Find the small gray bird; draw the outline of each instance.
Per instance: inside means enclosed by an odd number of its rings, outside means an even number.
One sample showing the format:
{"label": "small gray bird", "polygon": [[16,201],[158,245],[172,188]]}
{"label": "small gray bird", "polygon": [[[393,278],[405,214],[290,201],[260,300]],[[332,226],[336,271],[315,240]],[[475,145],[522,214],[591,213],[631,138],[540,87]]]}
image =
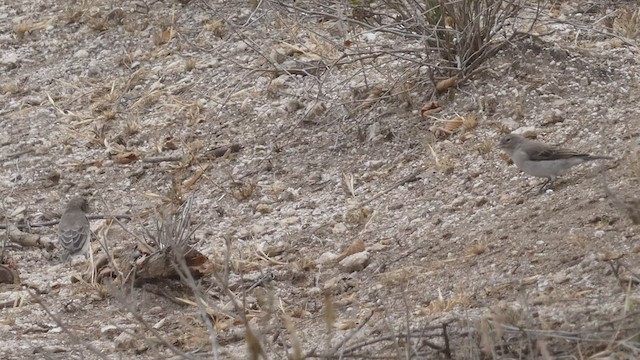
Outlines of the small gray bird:
{"label": "small gray bird", "polygon": [[508,134],[501,139],[499,147],[505,150],[510,156],[517,167],[527,174],[539,177],[546,177],[547,179],[538,192],[541,193],[552,187],[557,177],[563,175],[572,167],[588,161],[600,159],[612,159],[611,157],[605,156],[596,156],[578,152],[571,150],[558,148],[539,142],[527,139],[520,135],[516,134]]}
{"label": "small gray bird", "polygon": [[60,220],[58,231],[58,238],[61,245],[67,252],[65,260],[71,255],[83,254],[87,257],[90,248],[91,232],[90,225],[85,213],[89,210],[88,202],[83,198],[77,197],[70,200],[65,211]]}

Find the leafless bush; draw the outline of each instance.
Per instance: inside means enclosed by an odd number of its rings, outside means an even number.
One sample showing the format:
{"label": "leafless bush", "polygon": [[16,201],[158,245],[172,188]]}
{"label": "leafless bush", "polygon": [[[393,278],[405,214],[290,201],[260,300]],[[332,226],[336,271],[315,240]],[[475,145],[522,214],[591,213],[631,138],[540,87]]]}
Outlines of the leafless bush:
{"label": "leafless bush", "polygon": [[277,2],[281,6],[308,16],[320,16],[347,23],[354,28],[359,28],[364,31],[385,33],[398,37],[398,47],[408,39],[419,39],[422,47],[387,50],[373,51],[368,54],[355,53],[344,56],[350,58],[388,55],[429,67],[435,86],[437,80],[453,78],[448,84],[441,84],[438,90],[443,90],[465,80],[482,69],[481,65],[493,56],[506,44],[527,33],[536,22],[538,7],[528,8],[524,0],[428,0],[424,1],[384,0],[374,6],[369,2],[362,2],[361,6],[350,2],[346,9],[336,5],[326,5],[319,2],[296,2],[296,5],[289,5],[282,1]]}
{"label": "leafless bush", "polygon": [[503,45],[512,40],[519,34],[519,18],[523,10],[523,0],[484,0],[480,1],[462,0],[447,1],[443,0],[428,0],[424,3],[391,0],[382,2],[397,13],[396,17],[405,22],[414,22],[415,26],[408,29],[424,35],[427,43],[426,51],[438,53],[442,60],[446,61],[445,68],[457,69],[464,77],[472,74],[485,61],[495,54]]}

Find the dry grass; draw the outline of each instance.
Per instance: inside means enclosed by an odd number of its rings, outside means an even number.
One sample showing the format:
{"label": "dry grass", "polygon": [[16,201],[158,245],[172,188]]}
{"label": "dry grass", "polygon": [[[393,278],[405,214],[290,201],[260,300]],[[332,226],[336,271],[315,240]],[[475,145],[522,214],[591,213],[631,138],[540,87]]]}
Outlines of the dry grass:
{"label": "dry grass", "polygon": [[637,5],[634,7],[622,7],[617,10],[618,16],[614,19],[613,27],[614,31],[625,37],[636,40],[640,34],[640,9]]}
{"label": "dry grass", "polygon": [[480,144],[476,145],[475,149],[480,155],[484,155],[488,154],[493,150],[494,144],[494,140],[490,139],[485,139],[485,140],[480,143]]}

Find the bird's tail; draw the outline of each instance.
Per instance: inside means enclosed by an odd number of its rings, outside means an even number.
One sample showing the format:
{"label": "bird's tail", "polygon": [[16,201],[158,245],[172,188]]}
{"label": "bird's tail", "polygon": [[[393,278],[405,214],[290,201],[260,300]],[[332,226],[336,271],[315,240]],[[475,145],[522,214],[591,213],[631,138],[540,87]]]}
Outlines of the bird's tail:
{"label": "bird's tail", "polygon": [[586,161],[596,160],[603,159],[611,160],[615,158],[608,156],[589,155],[585,155],[581,157]]}

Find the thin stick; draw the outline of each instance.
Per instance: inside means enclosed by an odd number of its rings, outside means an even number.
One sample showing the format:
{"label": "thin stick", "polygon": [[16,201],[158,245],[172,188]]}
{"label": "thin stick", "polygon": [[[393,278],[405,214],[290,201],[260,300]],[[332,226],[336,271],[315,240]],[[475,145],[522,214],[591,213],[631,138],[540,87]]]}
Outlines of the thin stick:
{"label": "thin stick", "polygon": [[[87,220],[111,219],[121,219],[130,220],[133,218],[128,215],[118,215],[96,214],[91,215],[87,215]],[[36,223],[17,224],[16,227],[20,229],[25,229],[39,227],[46,227],[56,225],[59,223],[59,220],[53,220],[48,222]],[[10,225],[4,224],[0,224],[0,229],[6,229]]]}

